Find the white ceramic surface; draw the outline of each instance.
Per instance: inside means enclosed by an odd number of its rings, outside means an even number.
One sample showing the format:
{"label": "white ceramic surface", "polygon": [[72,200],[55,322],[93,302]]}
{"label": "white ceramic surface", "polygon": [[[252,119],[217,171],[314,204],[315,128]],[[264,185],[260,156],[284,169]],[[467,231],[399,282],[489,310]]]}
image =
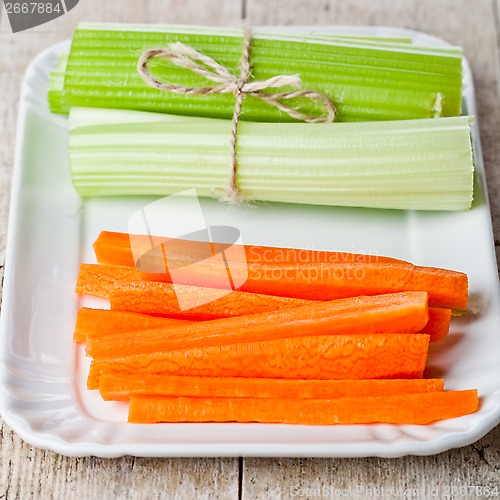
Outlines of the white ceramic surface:
{"label": "white ceramic surface", "polygon": [[[127,410],[125,404],[101,401],[98,395],[84,389],[88,359],[71,341],[76,311],[81,304],[73,291],[80,261],[93,262],[91,243],[102,229],[126,231],[129,215],[153,198],[92,199],[82,202],[71,187],[67,156],[67,120],[49,113],[46,101],[47,78],[58,54],[68,49],[67,41],[47,49],[30,64],[22,84],[9,227],[0,338],[0,411],[3,419],[25,440],[36,446],[75,456],[92,455],[114,457],[126,454],[141,456],[320,456],[343,457],[377,456],[394,457],[410,454],[432,454],[475,441],[500,422],[500,293],[489,209],[485,188],[483,164],[477,126],[473,130],[476,171],[475,203],[470,211],[453,213],[412,212],[270,204],[253,207],[229,207],[212,200],[201,200],[207,223],[233,225],[240,229],[245,243],[352,251],[388,255],[424,265],[447,267],[468,273],[470,279],[472,307],[478,314],[453,319],[451,333],[445,341],[431,347],[428,375],[444,376],[447,389],[478,388],[482,406],[476,414],[425,426],[402,425],[304,426],[252,424],[172,424],[134,425],[125,423]],[[341,28],[323,27],[322,31],[352,34],[411,35],[417,43],[440,44],[444,42],[420,33],[390,28]],[[464,107],[469,114],[476,113],[470,69],[465,67]]]}

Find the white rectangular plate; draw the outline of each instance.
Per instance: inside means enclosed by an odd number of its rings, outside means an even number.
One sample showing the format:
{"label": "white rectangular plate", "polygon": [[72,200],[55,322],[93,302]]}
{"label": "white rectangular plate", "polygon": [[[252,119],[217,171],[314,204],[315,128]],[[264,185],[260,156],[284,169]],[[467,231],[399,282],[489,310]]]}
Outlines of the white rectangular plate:
{"label": "white rectangular plate", "polygon": [[[88,361],[72,340],[76,312],[80,304],[73,290],[80,262],[94,262],[91,244],[101,230],[126,231],[129,215],[153,198],[92,199],[82,202],[71,186],[67,154],[67,120],[48,111],[46,95],[48,74],[60,52],[69,50],[67,41],[43,52],[28,67],[22,86],[11,205],[0,339],[0,409],[2,417],[20,436],[33,445],[68,455],[114,457],[127,454],[141,456],[312,456],[351,457],[374,456],[394,457],[409,454],[432,454],[475,441],[500,422],[500,294],[492,231],[477,124],[473,128],[476,174],[475,200],[471,211],[451,213],[399,211],[270,204],[262,204],[257,207],[229,207],[212,200],[201,201],[207,223],[239,227],[245,243],[373,253],[401,258],[417,264],[450,268],[469,274],[473,314],[453,319],[450,336],[444,341],[431,347],[427,376],[444,376],[447,389],[479,388],[481,409],[475,414],[426,426],[404,425],[309,426],[254,424],[170,424],[136,425],[126,423],[126,404],[102,401],[98,395],[84,388]],[[411,36],[416,43],[442,45],[446,42],[415,32],[390,28],[321,28],[305,27],[301,30],[364,35]],[[471,72],[466,64],[464,75],[464,108],[468,114],[476,114]]]}

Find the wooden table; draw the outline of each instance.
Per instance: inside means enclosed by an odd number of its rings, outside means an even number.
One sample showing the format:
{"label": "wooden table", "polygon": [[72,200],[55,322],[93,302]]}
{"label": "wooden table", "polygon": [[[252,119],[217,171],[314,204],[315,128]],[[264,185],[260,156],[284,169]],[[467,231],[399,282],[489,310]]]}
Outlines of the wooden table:
{"label": "wooden table", "polygon": [[[430,498],[434,490],[437,498],[445,498],[445,487],[476,486],[500,486],[500,426],[473,445],[429,457],[408,457],[397,459],[237,459],[151,459],[126,457],[114,460],[97,458],[67,458],[54,453],[35,449],[22,441],[3,424],[0,431],[0,499],[144,498],[264,498],[313,497],[317,488],[328,487],[332,498],[336,489],[365,487],[399,491],[409,489],[405,498]],[[500,0],[183,0],[80,0],[79,5],[62,17],[38,28],[12,35],[3,8],[0,17],[0,277],[3,281],[7,218],[20,80],[27,65],[38,52],[57,41],[70,37],[77,21],[155,22],[236,25],[245,18],[252,24],[352,24],[398,26],[426,32],[463,47],[472,67],[476,83],[480,123],[498,257],[500,246],[500,81],[499,76]]]}

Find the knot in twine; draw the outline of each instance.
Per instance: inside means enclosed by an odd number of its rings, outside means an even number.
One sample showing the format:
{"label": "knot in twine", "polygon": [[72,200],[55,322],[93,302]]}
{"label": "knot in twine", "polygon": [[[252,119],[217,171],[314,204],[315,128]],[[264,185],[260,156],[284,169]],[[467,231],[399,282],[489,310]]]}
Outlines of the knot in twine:
{"label": "knot in twine", "polygon": [[[237,162],[236,146],[237,142],[237,130],[243,98],[247,96],[255,97],[277,108],[291,117],[297,120],[309,123],[329,123],[333,122],[336,112],[335,106],[329,97],[320,92],[301,88],[301,79],[299,75],[278,75],[262,81],[248,81],[250,76],[250,54],[251,34],[249,29],[245,27],[244,32],[243,49],[239,77],[234,76],[226,67],[219,64],[212,58],[180,42],[175,42],[164,48],[153,48],[145,50],[138,60],[137,69],[143,80],[151,87],[166,92],[189,95],[233,94],[236,98],[231,129],[231,165],[228,185],[221,194],[216,196],[219,200],[229,203],[243,203],[244,198],[238,189],[236,180]],[[194,88],[172,83],[165,83],[156,79],[149,70],[148,63],[154,59],[166,59],[178,66],[192,71],[219,85]],[[316,116],[304,114],[294,107],[288,106],[282,102],[295,98],[306,98],[321,104],[326,111],[326,116]],[[279,92],[261,92],[267,89],[283,87],[290,86],[297,90]]]}

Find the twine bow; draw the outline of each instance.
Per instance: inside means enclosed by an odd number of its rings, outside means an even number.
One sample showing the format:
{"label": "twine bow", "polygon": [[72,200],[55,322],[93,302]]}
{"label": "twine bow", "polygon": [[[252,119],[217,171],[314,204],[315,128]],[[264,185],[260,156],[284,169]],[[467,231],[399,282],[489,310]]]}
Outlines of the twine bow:
{"label": "twine bow", "polygon": [[[236,150],[237,142],[237,130],[243,98],[248,95],[259,99],[287,114],[294,119],[309,123],[329,123],[334,120],[336,112],[335,106],[328,96],[320,92],[301,88],[301,79],[299,75],[278,75],[262,81],[249,81],[250,71],[250,53],[251,33],[249,29],[245,29],[243,48],[239,77],[234,76],[226,67],[219,64],[212,58],[180,42],[175,42],[164,48],[153,48],[145,50],[138,60],[137,69],[143,80],[151,87],[166,92],[189,95],[233,94],[236,98],[231,130],[231,167],[228,185],[217,199],[230,203],[238,203],[245,200],[239,191],[236,182],[237,160]],[[178,66],[193,71],[218,85],[195,88],[172,83],[166,83],[154,78],[148,67],[148,63],[154,59],[166,59]],[[326,114],[319,116],[310,115],[303,113],[296,108],[287,105],[283,102],[294,98],[305,98],[317,102],[324,107]],[[279,92],[262,92],[267,89],[278,88],[287,86],[292,87],[297,90]]]}

